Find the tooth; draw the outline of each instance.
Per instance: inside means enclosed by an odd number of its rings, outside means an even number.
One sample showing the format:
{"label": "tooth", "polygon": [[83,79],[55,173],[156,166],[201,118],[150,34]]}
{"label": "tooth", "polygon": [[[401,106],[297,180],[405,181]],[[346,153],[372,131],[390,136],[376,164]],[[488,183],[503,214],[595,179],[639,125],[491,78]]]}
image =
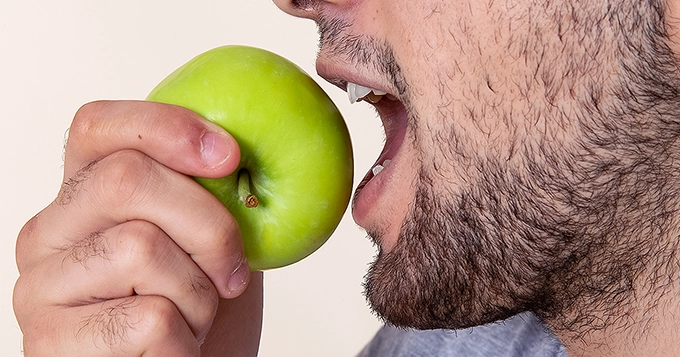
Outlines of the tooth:
{"label": "tooth", "polygon": [[379,173],[386,167],[391,163],[391,161],[390,159],[386,159],[383,163],[382,165],[378,164],[376,164],[376,166],[372,168],[373,175],[375,176]]}
{"label": "tooth", "polygon": [[386,92],[379,90],[373,89],[363,86],[354,83],[348,82],[347,87],[347,91],[350,103],[352,104],[357,102],[367,97],[371,103],[376,103],[380,100],[382,96],[387,94]]}
{"label": "tooth", "polygon": [[347,92],[349,99],[350,103],[352,104],[357,102],[359,98],[356,95],[356,84],[349,82],[348,81],[347,88]]}
{"label": "tooth", "polygon": [[348,83],[347,90],[350,102],[351,103],[355,103],[367,95],[371,92],[371,89],[354,83]]}
{"label": "tooth", "polygon": [[368,95],[363,98],[361,98],[373,104],[375,104],[379,102],[383,97],[383,95],[377,95],[373,92],[370,92]]}

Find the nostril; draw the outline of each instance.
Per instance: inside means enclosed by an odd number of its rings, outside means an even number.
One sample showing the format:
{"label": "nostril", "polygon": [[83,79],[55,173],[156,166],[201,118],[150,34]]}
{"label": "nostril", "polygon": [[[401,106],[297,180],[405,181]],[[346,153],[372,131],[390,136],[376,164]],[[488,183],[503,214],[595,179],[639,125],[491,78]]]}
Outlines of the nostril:
{"label": "nostril", "polygon": [[313,10],[313,4],[316,0],[292,0],[292,3],[296,8],[304,10],[309,11]]}
{"label": "nostril", "polygon": [[312,19],[314,18],[316,13],[315,6],[318,0],[274,0],[275,4],[282,10],[287,13],[293,16]]}

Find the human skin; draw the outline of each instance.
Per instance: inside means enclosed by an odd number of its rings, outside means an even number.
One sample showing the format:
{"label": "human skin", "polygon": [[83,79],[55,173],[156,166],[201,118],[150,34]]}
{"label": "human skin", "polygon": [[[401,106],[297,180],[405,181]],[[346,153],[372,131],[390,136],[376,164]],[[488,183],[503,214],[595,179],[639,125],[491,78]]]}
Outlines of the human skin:
{"label": "human skin", "polygon": [[218,126],[183,108],[148,102],[95,102],[83,106],[76,115],[70,128],[64,163],[64,183],[55,200],[25,225],[17,240],[17,263],[20,273],[14,292],[14,309],[24,336],[25,356],[115,356],[120,355],[191,356],[218,351],[247,357],[256,354],[262,318],[262,276],[249,270],[235,220],[221,203],[188,176],[221,177],[233,172],[239,161],[239,148],[231,136]]}
{"label": "human skin", "polygon": [[[376,241],[381,251],[366,285],[375,310],[392,322],[426,328],[475,325],[523,310],[533,310],[551,326],[573,355],[675,355],[677,347],[677,255],[677,167],[678,99],[676,42],[673,27],[678,2],[668,2],[672,12],[657,13],[663,3],[634,1],[586,2],[565,1],[543,2],[523,0],[508,2],[377,0],[275,1],[284,11],[320,22],[322,43],[317,66],[320,74],[343,88],[347,80],[396,95],[406,111],[385,103],[378,105],[388,134],[388,149],[381,158],[392,158],[391,164],[365,186],[354,202],[354,218]],[[49,242],[42,212],[23,229],[16,248],[21,276],[15,294],[17,314],[28,348],[71,352],[90,342],[72,333],[87,316],[97,316],[99,300],[74,307],[86,297],[44,296],[57,293],[54,282],[44,283],[64,259],[77,257],[77,244]],[[135,352],[162,347],[162,343],[184,341],[176,350],[197,352],[197,337],[211,325],[206,311],[197,311],[193,329],[173,324],[180,315],[168,308],[163,330],[147,339],[127,338]],[[137,149],[174,171],[189,174],[211,174],[196,167],[154,157],[155,144],[130,148],[130,137],[118,142],[115,156],[131,154],[123,149]],[[105,153],[96,147],[103,142],[83,139],[86,144],[78,156],[65,178],[78,178],[77,169]],[[226,279],[199,258],[184,262],[188,269],[197,265],[221,292]],[[222,328],[245,320],[221,312],[216,318]],[[80,216],[70,212],[52,224],[74,221]],[[90,266],[102,251],[95,249],[85,262]],[[128,103],[132,119],[141,107]],[[76,197],[97,194],[94,186]],[[412,295],[428,297],[424,300],[397,298]],[[391,306],[385,301],[418,302]],[[443,278],[433,282],[432,270]],[[56,231],[75,232],[73,226]],[[103,336],[92,336],[102,346]]]}
{"label": "human skin", "polygon": [[389,159],[391,164],[360,188],[353,205],[354,218],[376,242],[380,252],[368,275],[365,292],[374,310],[391,324],[421,328],[459,328],[492,322],[526,310],[534,312],[552,328],[573,355],[673,355],[677,349],[677,288],[678,268],[677,207],[680,102],[674,16],[678,3],[654,1],[411,1],[365,0],[297,1],[275,0],[278,6],[290,14],[318,22],[321,41],[317,67],[320,75],[343,89],[351,82],[392,94],[399,102],[384,99],[376,104],[386,130],[386,149],[376,163]]}

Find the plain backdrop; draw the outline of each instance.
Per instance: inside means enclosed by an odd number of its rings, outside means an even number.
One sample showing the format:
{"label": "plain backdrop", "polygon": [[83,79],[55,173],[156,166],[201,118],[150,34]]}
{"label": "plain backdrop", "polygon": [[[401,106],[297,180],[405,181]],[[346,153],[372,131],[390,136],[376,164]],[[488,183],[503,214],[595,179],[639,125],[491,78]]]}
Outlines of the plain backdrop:
{"label": "plain backdrop", "polygon": [[[316,28],[312,21],[293,18],[283,13],[269,0],[193,0],[189,1],[131,0],[68,0],[64,1],[2,0],[0,4],[0,160],[2,166],[0,178],[0,255],[0,355],[10,357],[21,356],[21,334],[11,308],[12,289],[18,275],[14,258],[14,247],[17,234],[25,222],[53,200],[61,183],[63,137],[76,110],[86,102],[99,99],[143,99],[151,88],[174,69],[201,52],[225,44],[245,44],[269,49],[294,61],[314,77],[329,93],[345,116],[354,142],[356,168],[355,185],[378,156],[383,140],[379,119],[366,104],[357,104],[350,106],[345,93],[319,79],[314,69],[317,41]],[[350,356],[358,352],[381,325],[367,307],[362,292],[361,281],[376,251],[347,213],[341,225],[326,245],[309,258],[295,265],[266,273],[264,326],[260,356]]]}

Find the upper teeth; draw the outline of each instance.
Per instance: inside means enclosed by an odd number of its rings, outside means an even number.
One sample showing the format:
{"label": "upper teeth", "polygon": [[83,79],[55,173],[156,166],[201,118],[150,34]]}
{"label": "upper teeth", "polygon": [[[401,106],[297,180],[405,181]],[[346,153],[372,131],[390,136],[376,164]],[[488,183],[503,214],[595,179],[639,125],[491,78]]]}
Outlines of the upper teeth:
{"label": "upper teeth", "polygon": [[380,90],[370,88],[353,83],[349,82],[347,85],[347,90],[350,103],[355,103],[363,99],[366,99],[373,103],[377,103],[382,97],[388,93]]}

